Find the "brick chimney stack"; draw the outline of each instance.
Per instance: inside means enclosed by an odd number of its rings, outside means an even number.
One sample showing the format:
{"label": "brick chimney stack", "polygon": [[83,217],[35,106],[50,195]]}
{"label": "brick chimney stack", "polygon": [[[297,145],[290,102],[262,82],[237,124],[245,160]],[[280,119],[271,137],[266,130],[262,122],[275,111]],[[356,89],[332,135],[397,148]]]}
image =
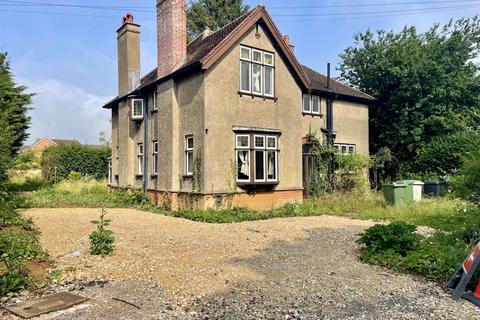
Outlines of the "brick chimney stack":
{"label": "brick chimney stack", "polygon": [[134,19],[133,14],[127,13],[122,20],[122,26],[117,31],[118,68],[118,93],[120,97],[127,94],[139,86],[140,82],[140,73],[141,69],[140,60],[140,25],[134,23]]}
{"label": "brick chimney stack", "polygon": [[290,36],[288,35],[284,35],[283,38],[285,42],[288,46],[290,50],[294,55],[295,52],[295,47],[292,43],[291,45],[290,39]]}
{"label": "brick chimney stack", "polygon": [[187,34],[186,17],[186,9],[185,0],[157,0],[157,35],[158,57],[158,77],[160,78],[169,74],[180,66],[186,59]]}

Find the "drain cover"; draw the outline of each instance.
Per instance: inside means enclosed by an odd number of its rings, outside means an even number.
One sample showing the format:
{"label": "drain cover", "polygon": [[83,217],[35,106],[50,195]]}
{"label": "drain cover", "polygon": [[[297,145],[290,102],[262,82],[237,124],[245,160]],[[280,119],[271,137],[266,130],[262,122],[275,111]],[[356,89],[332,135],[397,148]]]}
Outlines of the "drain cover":
{"label": "drain cover", "polygon": [[69,308],[73,306],[84,302],[88,300],[88,298],[76,295],[66,292],[62,292],[37,299],[30,301],[19,303],[15,305],[4,307],[7,310],[21,317],[26,319],[34,317],[39,315],[61,310]]}

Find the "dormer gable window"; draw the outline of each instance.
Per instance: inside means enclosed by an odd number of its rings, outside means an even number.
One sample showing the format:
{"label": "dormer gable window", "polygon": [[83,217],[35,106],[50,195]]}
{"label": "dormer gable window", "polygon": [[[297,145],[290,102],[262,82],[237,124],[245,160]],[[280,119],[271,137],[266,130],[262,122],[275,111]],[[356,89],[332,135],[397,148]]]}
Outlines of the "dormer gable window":
{"label": "dormer gable window", "polygon": [[251,94],[257,96],[270,97],[274,97],[274,91],[275,57],[274,53],[245,46],[240,46],[240,93]]}

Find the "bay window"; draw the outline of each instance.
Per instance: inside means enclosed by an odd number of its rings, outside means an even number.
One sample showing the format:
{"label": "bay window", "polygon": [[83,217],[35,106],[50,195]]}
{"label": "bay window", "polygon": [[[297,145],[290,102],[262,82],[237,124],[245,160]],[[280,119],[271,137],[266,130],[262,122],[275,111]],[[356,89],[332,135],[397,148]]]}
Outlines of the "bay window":
{"label": "bay window", "polygon": [[261,184],[269,184],[278,182],[278,156],[279,152],[278,147],[278,137],[273,135],[267,135],[259,133],[252,134],[236,134],[236,149],[235,153],[236,157],[237,177],[237,182],[252,184],[258,183]]}
{"label": "bay window", "polygon": [[264,51],[243,46],[240,46],[240,92],[261,96],[274,97],[274,54],[269,52]]}

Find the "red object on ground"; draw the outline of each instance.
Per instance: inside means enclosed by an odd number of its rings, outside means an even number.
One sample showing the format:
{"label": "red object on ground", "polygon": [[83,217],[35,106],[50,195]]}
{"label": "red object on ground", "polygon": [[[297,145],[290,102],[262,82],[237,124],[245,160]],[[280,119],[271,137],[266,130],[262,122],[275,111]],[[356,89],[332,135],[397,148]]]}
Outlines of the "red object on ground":
{"label": "red object on ground", "polygon": [[480,279],[479,282],[478,282],[476,287],[473,293],[472,293],[474,297],[478,298],[479,300],[480,298]]}

